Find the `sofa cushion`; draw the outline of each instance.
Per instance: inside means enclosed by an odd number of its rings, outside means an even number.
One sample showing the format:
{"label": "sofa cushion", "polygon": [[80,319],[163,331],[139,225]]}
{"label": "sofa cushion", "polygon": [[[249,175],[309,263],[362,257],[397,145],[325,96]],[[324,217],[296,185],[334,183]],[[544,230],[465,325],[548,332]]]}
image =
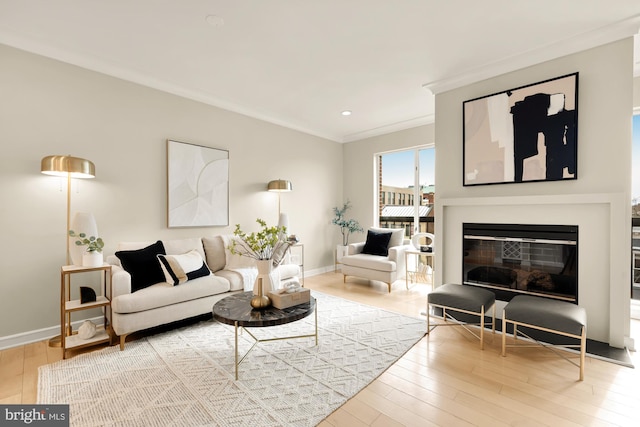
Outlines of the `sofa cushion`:
{"label": "sofa cushion", "polygon": [[157,283],[134,293],[121,295],[114,298],[111,304],[113,312],[122,314],[127,313],[135,313],[180,303],[223,293],[229,291],[229,282],[224,278],[211,274],[212,275],[191,280],[187,283],[181,286],[173,286],[165,282]]}
{"label": "sofa cushion", "polygon": [[186,238],[184,239],[176,239],[164,240],[162,241],[166,251],[166,254],[171,255],[177,255],[186,253],[192,250],[196,250],[202,257],[204,260],[205,254],[201,238]]}
{"label": "sofa cushion", "polygon": [[389,242],[392,234],[390,231],[386,232],[381,232],[369,229],[367,234],[367,238],[362,252],[364,254],[387,256],[388,254]]}
{"label": "sofa cushion", "polygon": [[225,248],[224,242],[221,236],[213,236],[211,237],[203,237],[202,242],[204,249],[206,258],[206,262],[212,272],[216,272],[225,268],[226,263]]}
{"label": "sofa cushion", "polygon": [[185,283],[196,278],[210,275],[211,272],[200,254],[195,250],[191,250],[185,254],[179,255],[157,255],[165,277],[166,282],[174,286]]}
{"label": "sofa cushion", "polygon": [[230,245],[232,245],[234,240],[238,241],[240,239],[235,236],[227,236],[228,243],[225,247],[226,262],[225,267],[226,270],[231,270],[247,268],[256,267],[255,259],[251,257],[247,256],[243,256],[239,254],[233,254],[229,248]]}
{"label": "sofa cushion", "polygon": [[381,256],[365,254],[359,254],[351,255],[343,257],[343,264],[349,266],[362,268],[371,270],[375,270],[388,272],[392,272],[396,271],[397,266],[396,262],[392,261],[386,256]]}
{"label": "sofa cushion", "polygon": [[158,254],[166,254],[164,246],[161,240],[142,249],[117,251],[115,254],[120,261],[122,266],[131,276],[131,291],[135,292],[157,283],[164,282],[165,277],[157,258]]}

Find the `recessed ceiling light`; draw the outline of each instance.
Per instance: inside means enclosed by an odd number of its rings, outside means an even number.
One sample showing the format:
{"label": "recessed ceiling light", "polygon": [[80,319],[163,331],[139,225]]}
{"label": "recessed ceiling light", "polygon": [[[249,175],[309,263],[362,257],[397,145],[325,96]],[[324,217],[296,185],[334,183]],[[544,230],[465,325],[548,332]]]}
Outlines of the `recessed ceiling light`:
{"label": "recessed ceiling light", "polygon": [[208,24],[215,27],[219,27],[224,25],[224,20],[222,17],[215,15],[207,15],[205,19]]}
{"label": "recessed ceiling light", "polygon": [[350,116],[352,113],[353,112],[349,110],[345,110],[340,113],[344,116]]}

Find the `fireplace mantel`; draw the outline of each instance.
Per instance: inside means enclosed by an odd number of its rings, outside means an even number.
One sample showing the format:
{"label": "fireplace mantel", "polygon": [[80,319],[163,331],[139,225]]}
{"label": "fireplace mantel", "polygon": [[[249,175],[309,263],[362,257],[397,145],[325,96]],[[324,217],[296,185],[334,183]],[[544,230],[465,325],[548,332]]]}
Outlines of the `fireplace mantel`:
{"label": "fireplace mantel", "polygon": [[[630,312],[629,293],[631,260],[629,244],[631,233],[629,197],[622,193],[591,193],[587,194],[564,194],[520,196],[456,197],[436,197],[435,251],[441,255],[436,259],[435,284],[461,281],[461,238],[463,222],[529,222],[568,223],[567,218],[575,218],[585,238],[581,238],[580,259],[580,278],[596,277],[599,294],[588,298],[588,292],[582,292],[586,297],[579,302],[587,309],[590,322],[590,338],[606,342],[613,346],[634,348],[630,337]],[[465,193],[478,193],[485,188],[465,189]],[[528,187],[529,192],[534,184],[521,184]]]}

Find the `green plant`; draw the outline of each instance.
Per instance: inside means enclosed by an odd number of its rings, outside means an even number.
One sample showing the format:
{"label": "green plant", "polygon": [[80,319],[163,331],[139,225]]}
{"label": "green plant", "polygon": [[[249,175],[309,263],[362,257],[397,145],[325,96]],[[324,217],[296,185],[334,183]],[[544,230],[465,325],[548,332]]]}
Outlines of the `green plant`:
{"label": "green plant", "polygon": [[343,246],[347,246],[348,244],[349,235],[354,232],[360,232],[364,231],[363,229],[355,219],[346,219],[345,216],[347,210],[351,208],[350,200],[344,203],[343,208],[335,207],[334,206],[333,211],[335,216],[333,220],[332,219],[332,224],[339,226],[342,236],[342,240]]}
{"label": "green plant", "polygon": [[69,230],[69,237],[77,237],[80,239],[75,241],[76,246],[82,246],[87,245],[87,252],[92,252],[96,251],[101,253],[104,246],[103,238],[92,236],[87,237],[85,233],[79,233],[77,236],[73,230]]}
{"label": "green plant", "polygon": [[272,259],[274,267],[281,263],[288,248],[293,242],[283,237],[286,236],[286,227],[282,226],[276,226],[268,227],[265,221],[259,218],[255,221],[263,228],[259,231],[248,234],[244,233],[238,223],[233,233],[239,239],[233,239],[231,243],[228,247],[232,254],[236,254],[253,258],[257,260],[267,260]]}

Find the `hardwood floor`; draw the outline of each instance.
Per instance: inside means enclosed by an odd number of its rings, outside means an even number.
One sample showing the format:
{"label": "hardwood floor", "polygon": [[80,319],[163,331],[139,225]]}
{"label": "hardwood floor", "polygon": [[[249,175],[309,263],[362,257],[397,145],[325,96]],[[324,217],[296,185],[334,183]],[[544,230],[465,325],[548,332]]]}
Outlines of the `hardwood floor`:
{"label": "hardwood floor", "polygon": [[[438,328],[424,338],[384,373],[321,423],[320,427],[402,426],[640,426],[640,368],[634,369],[587,357],[584,382],[577,381],[579,369],[546,349],[539,348],[510,349],[506,358],[500,357],[500,335],[485,334],[485,351],[479,350],[478,342],[461,328]],[[345,285],[339,272],[305,278],[305,286],[314,290],[416,317],[424,310],[429,285],[414,285],[407,291],[403,280],[395,283],[390,294],[386,285],[349,277]],[[38,367],[61,359],[61,349],[48,347],[46,341],[0,351],[0,404],[36,403]],[[632,321],[632,333],[640,344],[640,321]],[[640,361],[637,353],[631,353],[637,366]]]}

